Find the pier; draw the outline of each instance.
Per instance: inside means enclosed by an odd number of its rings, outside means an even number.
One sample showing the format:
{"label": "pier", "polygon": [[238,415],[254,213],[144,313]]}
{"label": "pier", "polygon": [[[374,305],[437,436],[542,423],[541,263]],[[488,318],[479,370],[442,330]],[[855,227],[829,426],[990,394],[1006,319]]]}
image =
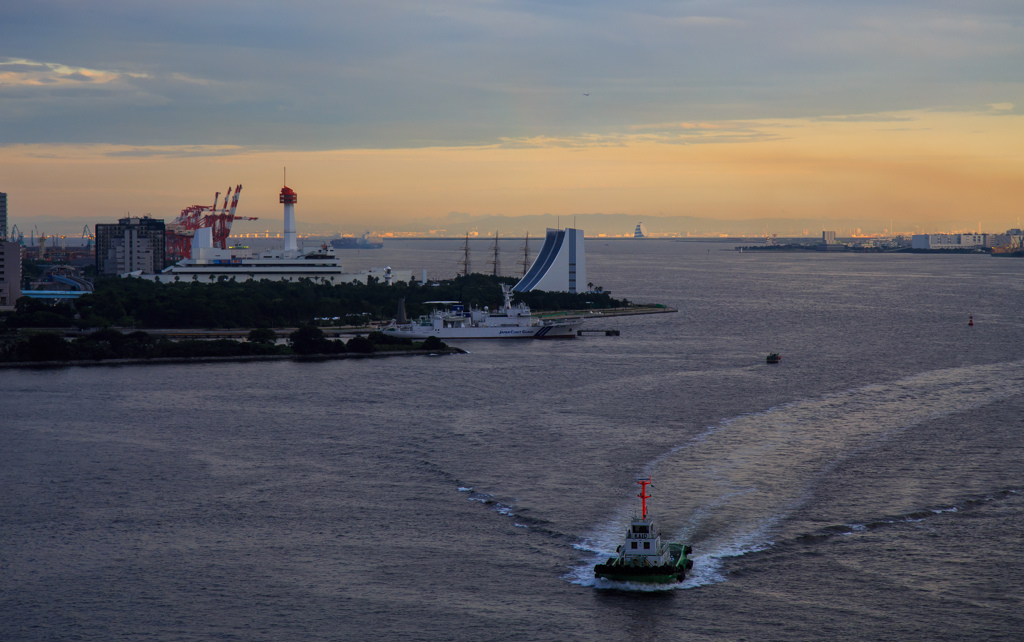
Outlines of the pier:
{"label": "pier", "polygon": [[566,310],[551,312],[543,312],[535,313],[534,316],[543,320],[560,320],[581,318],[583,319],[603,317],[629,316],[651,314],[674,313],[679,310],[663,305],[658,304],[654,305],[646,305],[621,308],[590,309],[578,310]]}

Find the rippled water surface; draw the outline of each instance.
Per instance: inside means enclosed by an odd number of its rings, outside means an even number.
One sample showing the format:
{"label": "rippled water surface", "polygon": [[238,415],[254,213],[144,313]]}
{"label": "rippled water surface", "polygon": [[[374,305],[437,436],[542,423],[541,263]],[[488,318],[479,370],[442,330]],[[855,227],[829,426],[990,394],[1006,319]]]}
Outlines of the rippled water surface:
{"label": "rippled water surface", "polygon": [[[587,327],[619,329],[620,337],[589,336],[569,342],[467,342],[468,355],[359,361],[236,363],[0,371],[0,639],[368,639],[822,639],[1017,639],[1024,624],[1024,530],[1024,261],[974,256],[737,253],[720,243],[587,240],[588,279],[633,301],[666,303],[679,313],[589,321]],[[696,566],[687,581],[662,590],[594,581],[590,568],[611,553],[635,505],[635,477],[653,475],[651,508],[666,535],[693,544]],[[444,277],[456,271],[458,241],[408,241],[344,255],[347,270],[389,264]],[[782,364],[764,364],[769,351],[782,352]]]}

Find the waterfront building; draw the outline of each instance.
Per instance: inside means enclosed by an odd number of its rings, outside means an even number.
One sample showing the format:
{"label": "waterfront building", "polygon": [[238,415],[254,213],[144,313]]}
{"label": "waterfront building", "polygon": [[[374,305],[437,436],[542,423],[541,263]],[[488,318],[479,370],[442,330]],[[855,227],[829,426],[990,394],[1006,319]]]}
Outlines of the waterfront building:
{"label": "waterfront building", "polygon": [[912,238],[912,249],[936,250],[947,249],[978,249],[991,247],[998,235],[982,234],[914,234]]}
{"label": "waterfront building", "polygon": [[95,224],[96,243],[95,250],[97,274],[101,276],[110,276],[139,271],[145,273],[152,273],[165,268],[165,225],[163,220],[146,217],[124,217],[116,224]]}
{"label": "waterfront building", "polygon": [[586,291],[586,272],[583,230],[567,228],[565,230],[547,229],[545,241],[537,257],[526,274],[512,289],[518,292],[526,292],[536,290],[577,293]]}
{"label": "waterfront building", "polygon": [[356,273],[344,273],[340,259],[335,254],[334,248],[326,245],[298,248],[294,207],[297,201],[297,193],[286,186],[281,189],[279,201],[284,207],[285,248],[256,253],[243,248],[214,248],[212,227],[198,228],[191,240],[190,252],[191,258],[183,259],[157,273],[152,270],[141,269],[125,270],[120,275],[165,283],[188,281],[210,283],[222,280],[239,281],[297,281],[307,279],[318,283],[335,284],[359,282],[365,284],[371,279],[387,284],[412,280],[412,270],[395,271],[389,267],[366,270]]}
{"label": "waterfront building", "polygon": [[955,234],[951,233],[935,234],[916,234],[912,236],[911,247],[915,249],[932,250],[955,249],[995,249],[999,247],[1002,251],[1020,249],[1024,240],[1024,234],[1021,229],[1012,228],[1001,234],[989,233],[967,233]]}
{"label": "waterfront building", "polygon": [[192,247],[192,258],[184,259],[156,274],[139,271],[122,274],[123,277],[133,277],[162,283],[187,282],[191,281],[209,283],[225,280],[242,282],[251,280],[288,281],[296,282],[303,279],[325,284],[368,283],[371,278],[380,283],[390,284],[399,281],[411,282],[413,270],[393,270],[389,267],[365,270],[355,273],[344,273],[340,259],[336,257],[333,248],[320,246],[288,251],[280,249],[257,253],[246,250],[222,249],[211,247],[210,227],[196,231]]}
{"label": "waterfront building", "polygon": [[822,233],[822,238],[820,243],[816,247],[817,250],[822,251],[828,251],[832,252],[837,251],[843,251],[847,250],[847,246],[845,244],[837,242],[836,237],[836,232],[833,230],[824,230]]}
{"label": "waterfront building", "polygon": [[0,240],[0,307],[12,307],[21,294],[22,266],[22,246],[18,243],[4,240]]}
{"label": "waterfront building", "polygon": [[637,225],[634,231],[634,238],[643,238],[647,237],[647,232],[646,228],[642,222],[637,224]]}
{"label": "waterfront building", "polygon": [[222,280],[243,282],[252,280],[287,281],[296,282],[303,279],[325,284],[368,283],[371,278],[380,283],[389,284],[399,281],[412,282],[412,270],[393,270],[389,267],[365,270],[355,273],[344,273],[340,259],[336,257],[333,248],[320,246],[289,251],[280,249],[256,253],[245,250],[222,249],[210,247],[210,228],[202,228],[196,232],[192,247],[192,258],[184,259],[156,274],[139,271],[123,274],[122,277],[135,277],[160,283],[189,282],[213,283]]}

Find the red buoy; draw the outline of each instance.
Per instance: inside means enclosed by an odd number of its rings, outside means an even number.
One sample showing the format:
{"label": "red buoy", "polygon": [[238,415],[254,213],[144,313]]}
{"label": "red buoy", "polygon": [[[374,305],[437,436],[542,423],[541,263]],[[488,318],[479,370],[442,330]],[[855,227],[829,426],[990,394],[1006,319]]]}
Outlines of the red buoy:
{"label": "red buoy", "polygon": [[971,326],[975,325],[974,324],[973,319],[973,314],[969,315],[969,321],[968,325]]}

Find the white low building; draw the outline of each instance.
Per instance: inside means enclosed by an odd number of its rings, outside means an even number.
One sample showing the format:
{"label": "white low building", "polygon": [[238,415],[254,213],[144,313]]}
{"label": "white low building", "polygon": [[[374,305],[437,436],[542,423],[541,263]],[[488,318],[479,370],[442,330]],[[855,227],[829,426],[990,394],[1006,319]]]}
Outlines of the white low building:
{"label": "white low building", "polygon": [[389,267],[369,269],[349,274],[343,271],[340,259],[321,250],[306,248],[310,251],[289,252],[279,251],[261,253],[258,257],[240,257],[227,250],[192,250],[197,258],[183,260],[157,274],[146,274],[139,272],[128,273],[121,276],[145,279],[160,283],[191,282],[213,283],[222,280],[243,282],[252,280],[287,281],[296,282],[306,278],[316,283],[338,284],[349,283],[367,284],[371,278],[380,283],[389,284],[399,281],[412,282],[412,270],[393,270]]}
{"label": "white low building", "polygon": [[245,249],[221,249],[213,246],[212,227],[195,230],[190,249],[191,258],[184,259],[158,273],[148,274],[140,270],[123,273],[121,277],[133,277],[162,283],[189,282],[213,283],[220,280],[239,281],[261,280],[278,281],[297,281],[307,279],[319,283],[335,284],[350,283],[368,283],[371,278],[380,283],[389,284],[399,281],[412,282],[412,270],[393,270],[389,267],[364,270],[357,273],[344,273],[341,262],[332,247],[326,244],[299,249],[295,229],[294,206],[298,196],[286,186],[280,194],[285,213],[285,249],[256,252]]}
{"label": "white low building", "polygon": [[991,247],[988,237],[993,236],[988,234],[914,234],[912,238],[912,249],[971,249]]}

